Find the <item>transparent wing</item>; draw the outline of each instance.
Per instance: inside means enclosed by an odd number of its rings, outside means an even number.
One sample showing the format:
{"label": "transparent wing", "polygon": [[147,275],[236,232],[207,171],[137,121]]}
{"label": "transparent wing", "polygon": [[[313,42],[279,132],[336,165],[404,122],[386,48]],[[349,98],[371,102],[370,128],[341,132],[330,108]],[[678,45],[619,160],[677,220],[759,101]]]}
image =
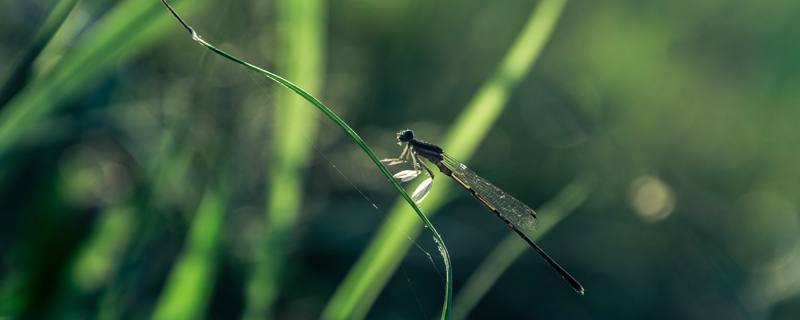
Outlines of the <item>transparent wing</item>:
{"label": "transparent wing", "polygon": [[496,186],[479,176],[456,159],[444,154],[444,158],[442,164],[449,169],[460,179],[470,187],[488,203],[498,211],[509,221],[522,230],[528,230],[533,231],[538,228],[538,220],[533,210],[526,205]]}

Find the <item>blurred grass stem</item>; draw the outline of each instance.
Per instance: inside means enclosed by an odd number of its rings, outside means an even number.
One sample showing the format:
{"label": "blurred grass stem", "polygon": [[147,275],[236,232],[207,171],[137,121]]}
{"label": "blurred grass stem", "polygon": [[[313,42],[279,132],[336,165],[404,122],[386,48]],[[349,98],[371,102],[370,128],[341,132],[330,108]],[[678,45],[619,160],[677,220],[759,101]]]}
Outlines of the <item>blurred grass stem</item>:
{"label": "blurred grass stem", "polygon": [[33,37],[31,44],[16,64],[13,70],[0,90],[0,108],[3,108],[10,99],[21,90],[27,84],[34,61],[38,58],[47,44],[50,43],[56,33],[80,0],[63,0],[57,2],[49,14],[42,26]]}
{"label": "blurred grass stem", "polygon": [[[117,4],[95,24],[89,29],[82,33],[81,40],[73,46],[46,76],[33,78],[9,100],[0,113],[0,157],[6,156],[15,147],[19,146],[40,121],[57,109],[66,106],[80,95],[92,81],[114,68],[120,63],[134,58],[138,52],[144,51],[166,34],[168,17],[156,13],[159,8],[156,2],[132,0],[127,0]],[[176,0],[176,5],[190,13],[200,8],[206,0],[193,1]]]}
{"label": "blurred grass stem", "polygon": [[449,319],[452,296],[452,270],[449,254],[440,236],[428,219],[396,180],[392,178],[392,175],[355,131],[317,99],[302,89],[283,78],[277,75],[234,57],[204,41],[195,33],[164,0],[161,2],[172,12],[175,17],[190,33],[193,39],[212,51],[233,61],[265,75],[271,79],[283,85],[310,102],[347,132],[350,136],[368,155],[406,200],[406,202],[410,205],[432,233],[435,238],[438,242],[444,259],[447,271],[447,277],[444,301],[442,315],[442,319]]}
{"label": "blurred grass stem", "polygon": [[[271,157],[267,180],[269,186],[266,197],[267,204],[264,230],[260,244],[256,248],[255,256],[264,258],[256,259],[247,284],[246,303],[243,319],[263,319],[272,317],[274,303],[279,295],[285,260],[285,248],[300,213],[303,191],[303,173],[312,156],[312,144],[305,139],[315,137],[318,130],[317,119],[304,114],[306,102],[281,86],[276,92],[277,104],[286,116],[274,116]],[[310,92],[323,92],[325,69],[325,2],[320,0],[279,0],[277,6],[280,59],[279,67],[282,73],[302,84]]]}
{"label": "blurred grass stem", "polygon": [[217,257],[226,209],[229,197],[229,186],[220,182],[213,182],[206,190],[189,231],[186,242],[167,280],[152,316],[152,320],[178,320],[183,319],[190,320],[203,318],[216,279]]}
{"label": "blurred grass stem", "polygon": [[[566,0],[544,0],[535,7],[521,31],[493,74],[484,83],[462,112],[456,118],[440,146],[455,158],[468,161],[504,109],[511,94],[523,78],[530,70],[550,36],[563,10]],[[342,319],[363,319],[411,246],[405,235],[416,237],[422,230],[418,221],[412,219],[407,207],[396,201],[387,220],[393,223],[384,223],[365,251],[352,268],[326,307],[322,317],[327,320]],[[439,183],[436,191],[427,196],[425,205],[428,212],[434,213],[445,204],[445,198],[455,183]]]}

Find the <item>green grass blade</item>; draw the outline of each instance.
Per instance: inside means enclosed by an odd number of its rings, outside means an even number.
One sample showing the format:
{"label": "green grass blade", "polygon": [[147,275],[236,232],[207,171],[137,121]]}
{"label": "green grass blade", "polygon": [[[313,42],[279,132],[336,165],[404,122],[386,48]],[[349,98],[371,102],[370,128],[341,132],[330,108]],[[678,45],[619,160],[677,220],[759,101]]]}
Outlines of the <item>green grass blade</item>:
{"label": "green grass blade", "polygon": [[[35,78],[9,101],[0,114],[0,156],[4,155],[21,142],[34,126],[55,110],[80,96],[90,83],[102,75],[109,72],[119,64],[121,58],[131,59],[139,52],[145,51],[168,32],[169,16],[160,14],[158,2],[151,1],[127,0],[119,3],[107,14],[87,31],[80,42],[44,77]],[[192,12],[200,8],[205,0],[194,1],[184,0],[176,0],[177,6]]]}
{"label": "green grass blade", "polygon": [[[553,30],[565,4],[566,0],[543,0],[533,11],[518,37],[503,59],[493,75],[485,82],[455,121],[441,145],[450,155],[465,161],[469,160],[505,106],[510,95],[535,62]],[[323,314],[323,319],[363,319],[411,245],[406,236],[400,230],[415,230],[405,232],[412,237],[416,237],[421,230],[418,222],[410,218],[408,208],[397,203],[393,207],[387,220],[393,224],[385,223],[351,270],[328,304]],[[445,204],[445,198],[453,184],[438,182],[435,192],[430,193],[426,199],[425,204],[427,212],[434,212]]]}
{"label": "green grass blade", "polygon": [[[529,247],[526,242],[521,241],[516,233],[510,232],[508,236],[496,247],[468,279],[461,290],[455,297],[452,320],[464,320],[491,287],[514,261],[518,259]],[[556,197],[535,211],[542,218],[539,230],[529,238],[533,241],[537,241],[544,236],[557,224],[583,203],[588,196],[596,189],[599,179],[592,174],[584,173],[576,178],[563,188]]]}
{"label": "green grass blade", "polygon": [[216,279],[217,259],[224,218],[229,195],[228,186],[219,185],[209,187],[205,193],[190,228],[186,243],[167,280],[152,317],[155,320],[176,320],[185,319],[190,320],[203,318]]}
{"label": "green grass blade", "polygon": [[195,41],[218,54],[258,72],[283,85],[311,103],[324,113],[347,133],[364,151],[401,194],[406,201],[429,229],[439,244],[441,252],[444,258],[447,271],[446,289],[442,315],[442,319],[449,319],[450,313],[452,294],[452,271],[450,258],[447,250],[441,237],[427,218],[411,198],[393,177],[386,167],[381,163],[379,158],[372,152],[360,136],[342,120],[323,104],[310,94],[283,78],[277,75],[234,57],[206,42],[197,35],[192,28],[188,26],[166,2],[162,1],[179,21],[190,33]]}
{"label": "green grass blade", "polygon": [[[131,207],[136,216],[126,223],[126,227],[134,230],[135,235],[127,245],[128,256],[139,248],[147,247],[152,240],[152,235],[147,235],[157,222],[153,221],[156,216],[160,215],[158,207],[162,204],[171,203],[195,203],[194,197],[186,196],[193,193],[194,188],[184,184],[192,168],[191,161],[193,154],[190,148],[186,148],[187,142],[186,135],[188,124],[192,122],[195,118],[172,118],[170,122],[170,131],[161,138],[159,147],[160,157],[153,164],[152,174],[142,180],[143,185],[139,194],[133,197],[130,204],[124,205]],[[123,318],[125,313],[125,297],[130,294],[129,282],[121,271],[117,276],[118,270],[113,270],[114,278],[105,285],[102,293],[98,299],[95,320],[115,320]],[[180,97],[187,94],[186,89],[179,86],[173,86],[168,90],[169,94],[165,98],[165,102],[177,107],[175,101],[181,101]],[[119,248],[125,245],[120,243],[119,235],[115,235],[118,239],[109,239],[103,236],[97,237],[108,242],[116,242],[115,246]],[[109,252],[105,251],[104,255],[109,258]],[[201,190],[201,197],[206,191]],[[80,285],[76,277],[75,283]],[[182,190],[177,193],[173,190]],[[186,210],[187,216],[190,210]]]}
{"label": "green grass blade", "polygon": [[45,47],[50,41],[59,29],[70,13],[75,7],[79,0],[63,0],[57,2],[40,28],[33,37],[29,47],[19,60],[0,91],[0,109],[17,93],[27,84],[27,78],[31,70],[33,63]]}
{"label": "green grass blade", "polygon": [[534,9],[526,24],[492,76],[486,81],[459,116],[455,119],[454,124],[444,139],[443,145],[447,146],[448,154],[462,160],[471,158],[480,143],[463,143],[467,141],[482,141],[503,110],[510,96],[518,85],[529,72],[546,44],[560,17],[567,0],[543,0]]}
{"label": "green grass blade", "polygon": [[[278,296],[285,262],[284,249],[288,238],[296,224],[302,202],[303,172],[312,157],[312,146],[305,139],[315,137],[319,126],[315,118],[305,115],[306,102],[282,87],[275,93],[276,104],[280,106],[285,116],[276,116],[272,125],[274,129],[269,175],[267,179],[269,186],[266,197],[267,202],[265,225],[261,241],[256,248],[255,256],[266,258],[256,260],[247,283],[246,304],[243,319],[265,319],[272,316],[274,303]],[[311,92],[323,92],[325,73],[325,2],[320,0],[281,0],[276,4],[279,23],[279,47],[281,60],[278,66],[282,73],[300,83]]]}
{"label": "green grass blade", "polygon": [[89,238],[76,256],[74,263],[70,269],[69,281],[84,293],[92,293],[97,291],[108,283],[117,272],[121,257],[131,241],[138,222],[135,209],[128,205],[118,205],[107,208],[101,216]]}

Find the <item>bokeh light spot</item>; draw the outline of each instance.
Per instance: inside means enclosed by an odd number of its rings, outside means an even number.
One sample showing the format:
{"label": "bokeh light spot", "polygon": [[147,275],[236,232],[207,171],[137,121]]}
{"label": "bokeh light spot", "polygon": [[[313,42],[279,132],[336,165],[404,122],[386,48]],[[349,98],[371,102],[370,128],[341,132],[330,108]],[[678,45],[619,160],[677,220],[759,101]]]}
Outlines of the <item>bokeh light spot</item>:
{"label": "bokeh light spot", "polygon": [[659,179],[651,176],[642,176],[635,179],[631,184],[629,190],[629,200],[631,206],[640,218],[647,222],[657,222],[667,217],[673,211],[675,203],[675,196],[673,191],[666,183]]}

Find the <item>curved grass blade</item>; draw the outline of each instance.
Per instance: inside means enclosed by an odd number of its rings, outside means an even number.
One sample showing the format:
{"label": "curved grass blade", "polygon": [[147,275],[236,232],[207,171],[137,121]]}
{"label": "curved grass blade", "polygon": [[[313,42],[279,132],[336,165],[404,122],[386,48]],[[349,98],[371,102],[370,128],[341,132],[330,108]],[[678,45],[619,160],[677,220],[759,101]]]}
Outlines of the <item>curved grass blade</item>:
{"label": "curved grass blade", "polygon": [[[456,118],[440,146],[453,156],[464,161],[468,161],[504,109],[512,92],[531,68],[550,36],[565,6],[566,0],[544,0],[535,7],[528,20],[515,41],[492,76],[487,79],[462,112]],[[406,239],[406,235],[415,238],[421,231],[421,224],[410,218],[408,209],[398,201],[393,206],[388,219],[392,224],[384,223],[368,247],[352,268],[326,307],[322,317],[327,320],[340,319],[363,319],[411,245]],[[429,194],[425,201],[427,212],[434,213],[445,204],[445,197],[456,184],[450,183],[439,183],[436,191]],[[414,230],[403,233],[399,230]]]}
{"label": "curved grass blade", "polygon": [[172,12],[175,17],[190,33],[193,39],[202,45],[220,55],[225,57],[246,67],[256,71],[285,86],[310,102],[337,124],[362,148],[407,201],[412,207],[419,217],[429,229],[439,244],[443,255],[447,271],[447,277],[445,295],[445,299],[442,314],[442,319],[449,319],[452,296],[452,270],[449,254],[440,236],[428,219],[396,180],[392,178],[392,174],[387,169],[374,154],[356,132],[322,103],[310,94],[283,78],[277,75],[234,57],[227,53],[213,46],[200,38],[192,28],[187,25],[173,9],[169,6],[165,0],[161,2]]}

